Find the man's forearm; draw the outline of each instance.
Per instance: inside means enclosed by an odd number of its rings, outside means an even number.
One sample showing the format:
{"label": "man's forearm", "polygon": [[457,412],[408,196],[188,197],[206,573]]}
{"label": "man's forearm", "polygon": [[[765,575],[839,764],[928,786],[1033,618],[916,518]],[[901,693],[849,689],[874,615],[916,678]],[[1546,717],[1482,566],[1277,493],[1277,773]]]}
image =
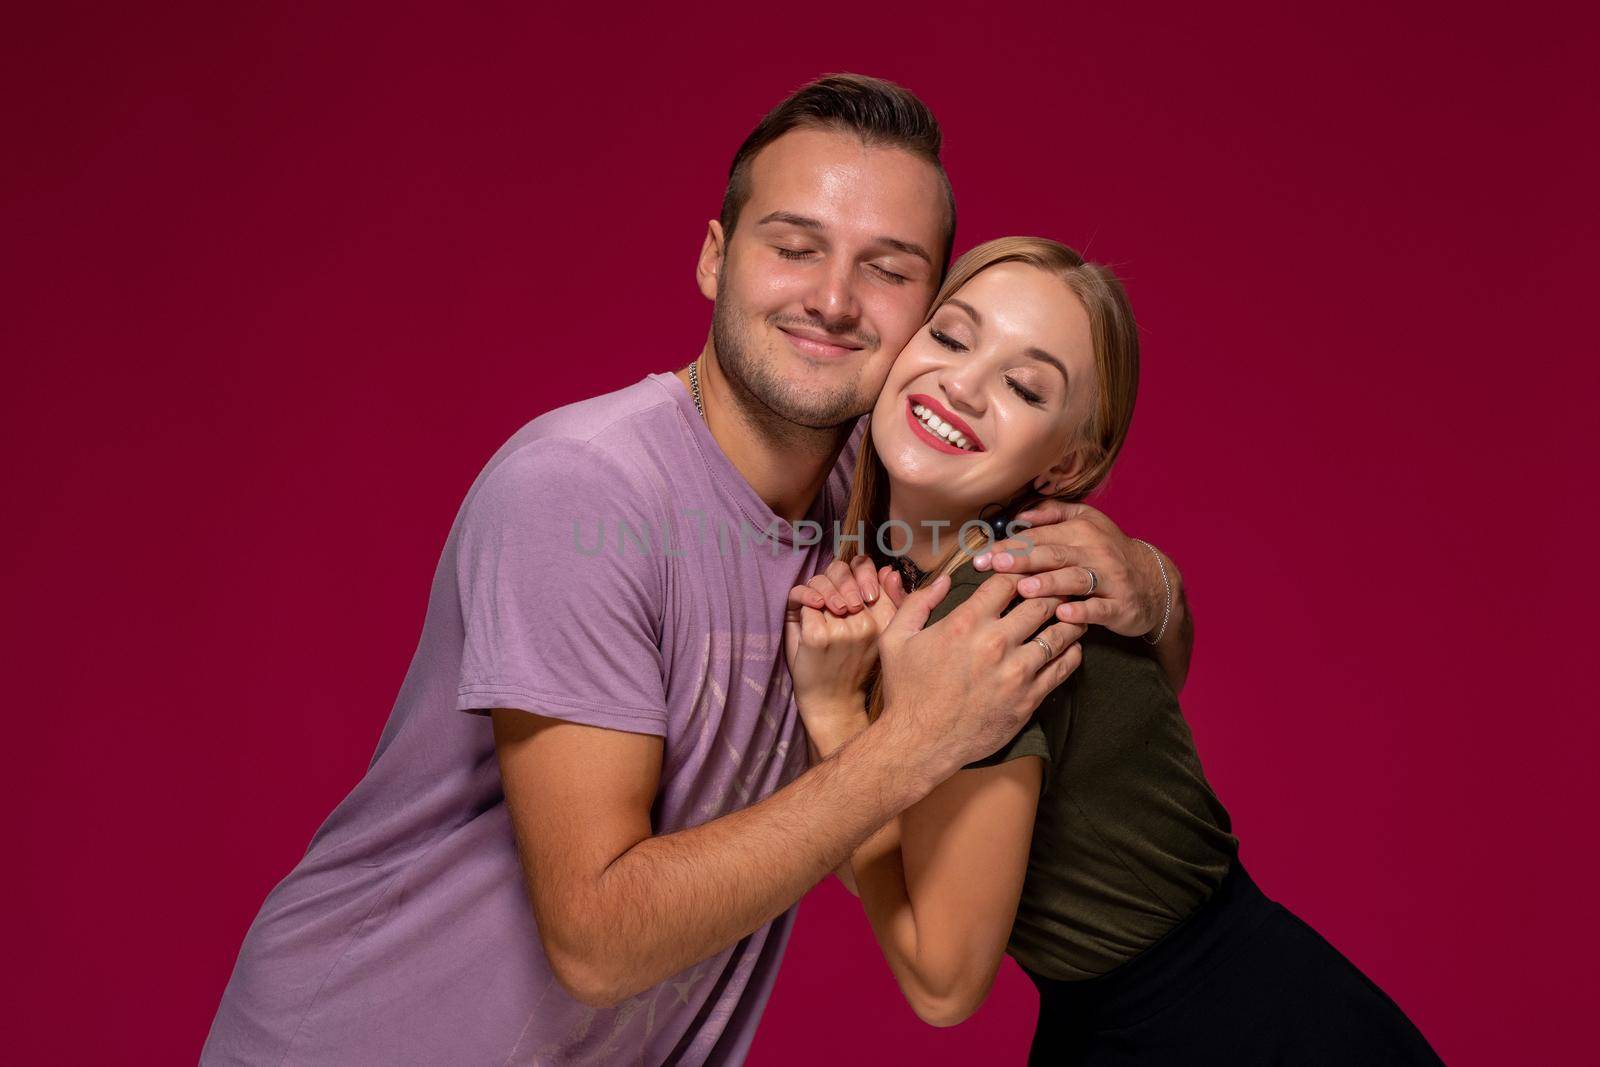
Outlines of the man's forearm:
{"label": "man's forearm", "polygon": [[1182,576],[1170,558],[1165,558],[1166,576],[1171,588],[1172,607],[1165,631],[1153,649],[1158,662],[1175,692],[1182,692],[1190,668],[1194,636],[1192,617],[1189,611]]}
{"label": "man's forearm", "polygon": [[935,781],[921,777],[881,731],[869,730],[783,789],[755,805],[693,828],[641,841],[610,863],[583,902],[581,969],[588,972],[584,999],[611,1004],[652,986],[735,943],[779,915],[850,856],[855,848],[893,816],[928,793]]}

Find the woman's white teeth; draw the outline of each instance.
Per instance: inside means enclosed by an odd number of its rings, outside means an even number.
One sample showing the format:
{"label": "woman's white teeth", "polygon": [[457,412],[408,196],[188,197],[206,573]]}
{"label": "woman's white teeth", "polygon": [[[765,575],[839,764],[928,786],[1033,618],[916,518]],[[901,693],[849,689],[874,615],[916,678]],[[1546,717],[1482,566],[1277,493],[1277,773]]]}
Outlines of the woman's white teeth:
{"label": "woman's white teeth", "polygon": [[927,427],[939,437],[964,450],[972,450],[972,445],[970,440],[948,423],[938,417],[928,407],[918,404],[912,404],[912,412]]}

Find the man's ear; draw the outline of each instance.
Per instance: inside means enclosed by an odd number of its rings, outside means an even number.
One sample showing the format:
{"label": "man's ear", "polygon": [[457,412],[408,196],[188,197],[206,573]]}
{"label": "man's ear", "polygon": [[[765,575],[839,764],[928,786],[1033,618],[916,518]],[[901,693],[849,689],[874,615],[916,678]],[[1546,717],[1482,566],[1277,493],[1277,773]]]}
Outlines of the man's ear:
{"label": "man's ear", "polygon": [[707,230],[696,266],[696,279],[701,292],[709,300],[716,300],[718,279],[725,260],[725,247],[723,230],[719,220],[713,219],[708,222]]}

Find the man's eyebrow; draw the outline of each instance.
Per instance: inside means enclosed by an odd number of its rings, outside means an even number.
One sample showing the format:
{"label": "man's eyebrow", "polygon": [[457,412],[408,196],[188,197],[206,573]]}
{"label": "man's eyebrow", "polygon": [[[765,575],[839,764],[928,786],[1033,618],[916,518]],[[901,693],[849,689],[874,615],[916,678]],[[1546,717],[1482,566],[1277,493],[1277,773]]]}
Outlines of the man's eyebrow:
{"label": "man's eyebrow", "polygon": [[886,236],[876,238],[877,242],[902,253],[921,259],[929,266],[933,266],[933,261],[931,255],[919,245],[905,240]]}
{"label": "man's eyebrow", "polygon": [[[1063,362],[1049,352],[1035,346],[1025,349],[1024,354],[1034,360],[1047,363],[1055,367],[1061,375],[1064,381],[1070,383],[1071,378]],[[973,306],[966,302],[955,298],[947,298],[945,304],[954,306],[962,310],[971,317],[975,325],[982,326],[982,316]]]}
{"label": "man's eyebrow", "polygon": [[783,223],[811,230],[820,230],[824,228],[820,220],[796,214],[791,212],[779,210],[771,212],[760,219],[757,224],[761,225],[769,223]]}
{"label": "man's eyebrow", "polygon": [[[787,211],[780,210],[769,213],[758,220],[757,225],[772,223],[785,224],[812,231],[821,231],[825,228],[821,220]],[[887,236],[876,237],[875,242],[899,252],[921,259],[931,267],[933,263],[931,255],[919,245],[913,242]]]}

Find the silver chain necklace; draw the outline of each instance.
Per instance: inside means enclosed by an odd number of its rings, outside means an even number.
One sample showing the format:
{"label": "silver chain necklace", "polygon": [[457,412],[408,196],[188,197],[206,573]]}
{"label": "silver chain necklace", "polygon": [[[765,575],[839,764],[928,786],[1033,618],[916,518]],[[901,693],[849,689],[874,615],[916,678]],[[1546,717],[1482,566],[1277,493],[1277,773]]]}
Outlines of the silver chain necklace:
{"label": "silver chain necklace", "polygon": [[700,417],[704,420],[705,416],[698,377],[698,358],[691,363],[688,373],[690,390],[692,398]]}

